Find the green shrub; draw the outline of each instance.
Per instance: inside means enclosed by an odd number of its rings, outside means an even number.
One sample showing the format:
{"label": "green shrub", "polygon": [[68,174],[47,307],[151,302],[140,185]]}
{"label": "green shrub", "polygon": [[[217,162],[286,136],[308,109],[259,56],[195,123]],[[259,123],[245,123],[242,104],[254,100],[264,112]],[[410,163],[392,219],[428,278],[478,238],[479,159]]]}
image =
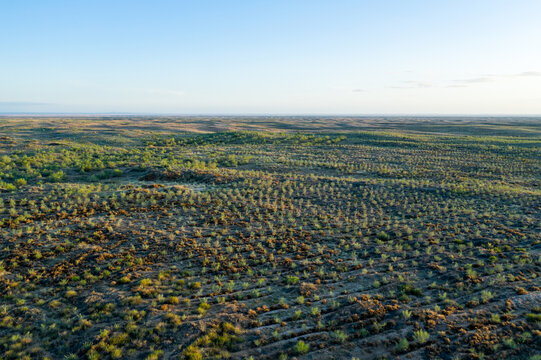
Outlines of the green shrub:
{"label": "green shrub", "polygon": [[346,333],[340,330],[336,330],[331,334],[331,338],[332,338],[334,342],[340,343],[344,343],[347,340],[348,336]]}
{"label": "green shrub", "polygon": [[407,339],[406,338],[402,338],[397,344],[396,346],[396,350],[400,352],[404,352],[408,350],[409,348],[409,343]]}
{"label": "green shrub", "polygon": [[429,333],[424,330],[420,329],[422,330],[415,331],[414,334],[414,340],[422,344],[426,343],[429,339],[430,337]]}
{"label": "green shrub", "polygon": [[309,345],[304,342],[305,341],[299,340],[295,345],[293,348],[295,354],[300,355],[307,353],[309,350]]}
{"label": "green shrub", "polygon": [[63,171],[61,170],[60,170],[49,175],[48,180],[51,182],[60,182],[64,179],[65,175]]}
{"label": "green shrub", "polygon": [[541,323],[541,314],[531,313],[527,313],[526,316],[527,321],[537,323]]}
{"label": "green shrub", "polygon": [[297,276],[289,275],[288,275],[286,279],[286,283],[289,285],[293,285],[298,283],[299,282],[299,278]]}
{"label": "green shrub", "polygon": [[182,359],[189,360],[203,360],[203,356],[199,349],[196,347],[192,345],[190,345],[182,354]]}

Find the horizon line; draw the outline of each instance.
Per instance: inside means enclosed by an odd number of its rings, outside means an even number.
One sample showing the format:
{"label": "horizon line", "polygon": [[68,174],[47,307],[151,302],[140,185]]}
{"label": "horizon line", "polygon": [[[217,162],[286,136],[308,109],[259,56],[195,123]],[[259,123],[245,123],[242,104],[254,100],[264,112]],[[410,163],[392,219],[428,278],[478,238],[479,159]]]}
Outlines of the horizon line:
{"label": "horizon line", "polygon": [[0,112],[0,116],[8,116],[12,117],[17,116],[40,117],[55,116],[78,116],[82,117],[91,116],[173,116],[196,117],[216,116],[223,117],[239,116],[250,117],[266,117],[270,116],[283,117],[311,117],[315,116],[334,117],[372,117],[376,116],[381,117],[445,117],[496,117],[525,117],[532,118],[541,117],[541,114],[517,114],[509,113],[501,114],[481,113],[477,114],[465,113],[370,113],[363,114],[355,113],[170,113],[148,112],[49,112]]}

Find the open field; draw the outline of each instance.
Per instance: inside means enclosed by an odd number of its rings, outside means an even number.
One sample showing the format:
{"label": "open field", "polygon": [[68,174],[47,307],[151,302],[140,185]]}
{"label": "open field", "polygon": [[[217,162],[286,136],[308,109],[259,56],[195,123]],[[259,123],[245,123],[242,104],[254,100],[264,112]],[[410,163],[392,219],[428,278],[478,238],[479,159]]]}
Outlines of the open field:
{"label": "open field", "polygon": [[136,117],[24,118],[2,117],[0,125],[0,359],[40,358],[59,359],[181,358],[284,359],[541,359],[541,118],[383,118],[265,117],[254,118]]}

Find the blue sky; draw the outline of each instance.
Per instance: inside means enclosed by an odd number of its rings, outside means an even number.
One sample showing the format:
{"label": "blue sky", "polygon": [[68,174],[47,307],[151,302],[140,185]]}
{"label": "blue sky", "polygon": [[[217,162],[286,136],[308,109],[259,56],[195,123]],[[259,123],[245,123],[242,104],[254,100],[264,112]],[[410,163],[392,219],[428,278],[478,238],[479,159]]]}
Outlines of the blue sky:
{"label": "blue sky", "polygon": [[177,1],[97,0],[87,1],[21,0],[0,2],[0,112],[125,113],[236,114],[541,114],[541,0],[424,0],[367,1],[327,0]]}

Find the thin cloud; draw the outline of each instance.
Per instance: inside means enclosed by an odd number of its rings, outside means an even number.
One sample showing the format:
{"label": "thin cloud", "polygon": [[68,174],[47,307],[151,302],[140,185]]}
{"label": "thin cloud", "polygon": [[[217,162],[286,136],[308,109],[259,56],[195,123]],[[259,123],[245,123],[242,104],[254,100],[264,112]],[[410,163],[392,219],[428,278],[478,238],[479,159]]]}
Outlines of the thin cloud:
{"label": "thin cloud", "polygon": [[428,88],[433,87],[433,84],[427,82],[411,80],[406,80],[408,81],[403,81],[401,82],[408,85],[400,86],[392,86],[389,88],[400,89],[411,89]]}
{"label": "thin cloud", "polygon": [[185,95],[185,92],[183,91],[174,90],[164,89],[150,89],[146,90],[147,93],[155,95],[162,95],[168,96],[181,97]]}
{"label": "thin cloud", "polygon": [[520,73],[519,73],[512,76],[519,77],[537,77],[541,76],[541,72],[533,71],[528,71]]}
{"label": "thin cloud", "polygon": [[352,92],[357,93],[365,92],[365,90],[363,89],[353,89]]}
{"label": "thin cloud", "polygon": [[[529,77],[541,77],[541,72],[535,71],[527,71],[519,73],[505,75],[491,74],[487,74],[479,77],[464,79],[453,80],[453,82],[465,85],[478,84],[491,82],[496,81],[502,78],[506,78]],[[448,87],[457,87],[449,85]]]}
{"label": "thin cloud", "polygon": [[434,84],[417,80],[409,80],[400,82],[405,85],[390,86],[389,88],[396,89],[408,89],[431,88],[463,88],[480,84],[486,84],[506,78],[541,77],[541,72],[537,71],[525,71],[520,73],[510,74],[481,74],[480,76],[460,79],[450,80],[446,83],[438,84]]}
{"label": "thin cloud", "polygon": [[494,81],[493,77],[485,76],[484,77],[480,77],[465,79],[454,80],[454,82],[466,84],[470,84],[485,83]]}
{"label": "thin cloud", "polygon": [[42,102],[41,102],[21,101],[0,101],[0,106],[46,106],[51,105],[53,104]]}
{"label": "thin cloud", "polygon": [[404,83],[409,84],[414,88],[428,88],[434,86],[430,83],[420,81],[416,81],[410,80],[408,81],[404,81]]}

